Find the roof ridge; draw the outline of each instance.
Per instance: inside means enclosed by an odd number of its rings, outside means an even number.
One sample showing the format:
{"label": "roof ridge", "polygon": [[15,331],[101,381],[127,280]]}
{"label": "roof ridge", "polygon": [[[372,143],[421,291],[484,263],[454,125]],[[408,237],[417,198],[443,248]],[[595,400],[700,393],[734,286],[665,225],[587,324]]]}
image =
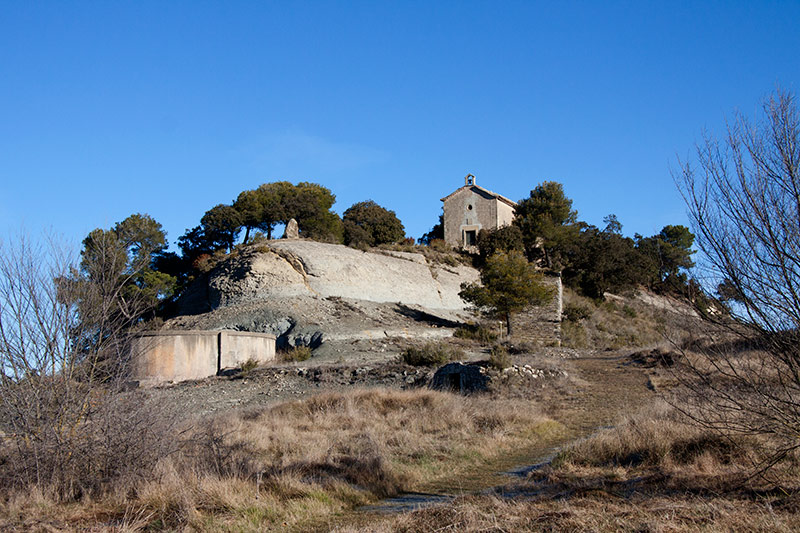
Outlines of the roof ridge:
{"label": "roof ridge", "polygon": [[504,196],[487,189],[476,184],[470,185],[465,185],[457,189],[445,197],[440,199],[440,201],[444,201],[448,199],[457,193],[464,189],[469,189],[476,188],[498,199],[514,207],[518,203]]}

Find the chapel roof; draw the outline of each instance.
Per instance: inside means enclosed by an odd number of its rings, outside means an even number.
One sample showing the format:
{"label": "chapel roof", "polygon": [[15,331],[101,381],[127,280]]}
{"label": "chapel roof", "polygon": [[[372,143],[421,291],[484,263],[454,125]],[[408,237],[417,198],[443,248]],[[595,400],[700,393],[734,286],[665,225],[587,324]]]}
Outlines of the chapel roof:
{"label": "chapel roof", "polygon": [[466,189],[471,189],[486,196],[494,198],[512,207],[516,207],[517,203],[501,195],[479,186],[473,183],[474,184],[462,186],[457,190],[441,199],[442,203],[458,193]]}

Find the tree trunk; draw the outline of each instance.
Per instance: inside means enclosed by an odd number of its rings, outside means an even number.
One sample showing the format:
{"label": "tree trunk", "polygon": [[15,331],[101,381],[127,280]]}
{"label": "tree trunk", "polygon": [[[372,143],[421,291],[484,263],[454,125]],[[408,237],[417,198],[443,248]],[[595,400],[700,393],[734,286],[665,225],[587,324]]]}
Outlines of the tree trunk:
{"label": "tree trunk", "polygon": [[249,235],[250,231],[250,227],[248,226],[246,226],[246,232],[245,234],[243,243],[246,244],[248,243]]}
{"label": "tree trunk", "polygon": [[512,334],[511,315],[510,311],[505,313],[505,314],[507,329],[507,336],[510,338]]}

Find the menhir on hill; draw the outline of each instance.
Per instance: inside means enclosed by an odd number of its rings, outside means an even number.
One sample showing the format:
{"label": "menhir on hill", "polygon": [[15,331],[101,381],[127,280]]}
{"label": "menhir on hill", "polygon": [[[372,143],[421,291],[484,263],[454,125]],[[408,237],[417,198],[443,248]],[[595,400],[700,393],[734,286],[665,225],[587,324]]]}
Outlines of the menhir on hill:
{"label": "menhir on hill", "polygon": [[278,240],[245,248],[238,254],[225,260],[207,275],[195,282],[181,297],[178,303],[180,316],[169,321],[167,327],[173,329],[227,329],[271,333],[278,336],[278,345],[317,345],[324,340],[343,340],[379,336],[406,336],[423,333],[417,330],[422,327],[430,337],[430,325],[453,325],[467,319],[466,304],[458,295],[461,283],[478,280],[478,271],[465,265],[452,266],[429,263],[422,254],[379,250],[365,252],[339,245],[297,240]]}

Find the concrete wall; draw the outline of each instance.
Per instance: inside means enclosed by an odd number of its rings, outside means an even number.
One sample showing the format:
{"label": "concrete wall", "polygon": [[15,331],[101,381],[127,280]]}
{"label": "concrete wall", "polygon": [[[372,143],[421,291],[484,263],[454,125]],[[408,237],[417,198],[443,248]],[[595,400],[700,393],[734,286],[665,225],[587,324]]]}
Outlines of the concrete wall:
{"label": "concrete wall", "polygon": [[242,363],[252,360],[263,363],[275,360],[276,339],[274,335],[232,331],[223,331],[219,333],[221,338],[220,347],[220,356],[219,369],[240,367]]}
{"label": "concrete wall", "polygon": [[250,359],[263,363],[275,360],[275,336],[267,334],[226,331],[164,331],[143,333],[135,339],[132,346],[131,363],[132,379],[147,383],[152,383],[198,379],[216,375],[221,369],[235,367]]}
{"label": "concrete wall", "polygon": [[512,338],[516,341],[527,342],[543,346],[561,346],[561,319],[563,303],[563,293],[560,275],[545,275],[545,283],[553,288],[553,297],[548,304],[540,307],[531,307],[521,312],[515,314],[511,316]]}

